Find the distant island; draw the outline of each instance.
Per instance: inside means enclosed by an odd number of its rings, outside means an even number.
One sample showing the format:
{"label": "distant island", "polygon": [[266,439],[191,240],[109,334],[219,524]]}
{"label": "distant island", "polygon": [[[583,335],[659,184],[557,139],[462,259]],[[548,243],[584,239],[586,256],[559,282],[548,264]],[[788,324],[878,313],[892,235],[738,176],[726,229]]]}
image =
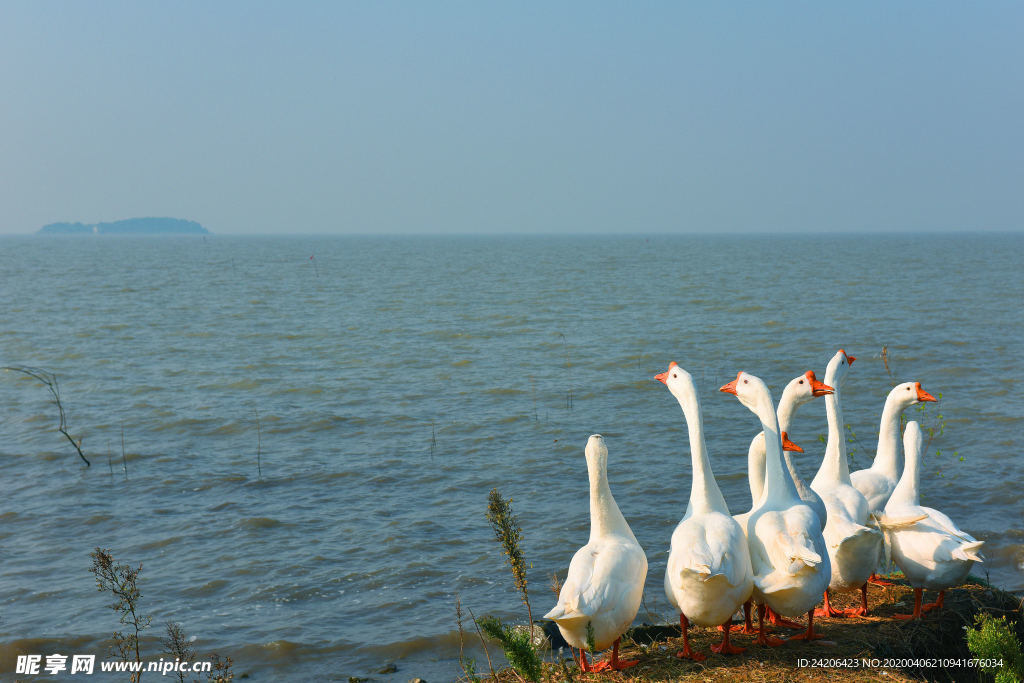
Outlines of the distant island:
{"label": "distant island", "polygon": [[37,234],[190,234],[209,234],[209,231],[197,222],[181,219],[162,217],[145,217],[90,224],[61,222],[46,225],[39,229]]}

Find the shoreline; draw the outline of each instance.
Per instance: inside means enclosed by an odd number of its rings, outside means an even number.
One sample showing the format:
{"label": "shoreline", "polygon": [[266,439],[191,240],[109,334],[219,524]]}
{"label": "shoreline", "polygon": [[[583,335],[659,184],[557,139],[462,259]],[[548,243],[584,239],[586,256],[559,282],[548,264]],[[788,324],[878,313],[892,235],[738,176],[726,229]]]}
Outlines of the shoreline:
{"label": "shoreline", "polygon": [[[916,681],[920,680],[979,681],[980,670],[967,661],[975,657],[967,647],[966,629],[973,627],[976,613],[1006,616],[1018,638],[1024,643],[1024,597],[987,584],[984,580],[969,576],[967,583],[946,591],[945,608],[928,613],[919,621],[894,620],[893,614],[908,612],[913,604],[913,590],[903,581],[889,588],[870,586],[868,596],[870,613],[867,617],[815,618],[815,627],[825,638],[811,642],[789,641],[780,647],[762,647],[751,643],[753,637],[734,632],[732,642],[748,650],[740,655],[724,656],[711,653],[708,646],[722,639],[719,630],[691,625],[689,636],[692,648],[708,657],[700,663],[674,657],[682,645],[678,624],[632,626],[623,637],[619,658],[640,660],[634,668],[602,674],[580,674],[565,650],[562,658],[573,676],[583,680],[647,683],[718,680],[757,681]],[[557,650],[537,648],[546,664],[542,682],[567,680]],[[834,594],[832,601],[839,609],[859,605],[859,593]],[[496,671],[496,678],[481,674],[482,680],[509,682],[522,680],[509,668]],[[769,630],[782,638],[796,631],[773,627]],[[925,591],[925,597],[932,602],[938,591]]]}

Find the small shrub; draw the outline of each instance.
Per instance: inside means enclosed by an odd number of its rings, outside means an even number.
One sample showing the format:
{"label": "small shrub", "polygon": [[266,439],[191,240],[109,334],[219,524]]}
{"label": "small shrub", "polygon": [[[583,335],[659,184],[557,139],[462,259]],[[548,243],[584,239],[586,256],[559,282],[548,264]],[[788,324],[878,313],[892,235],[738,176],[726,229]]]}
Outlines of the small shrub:
{"label": "small shrub", "polygon": [[233,680],[234,676],[232,669],[233,662],[232,658],[228,656],[221,658],[218,653],[213,653],[209,656],[212,662],[212,670],[207,674],[209,683],[229,683]]}
{"label": "small shrub", "polygon": [[532,612],[528,598],[526,568],[526,563],[520,545],[521,529],[511,507],[512,499],[504,500],[496,487],[490,491],[488,508],[486,514],[486,518],[492,525],[496,538],[501,544],[512,572],[515,586],[520,593],[522,600],[528,611],[529,621],[532,629]]}
{"label": "small shrub", "polygon": [[1010,683],[1024,681],[1024,657],[1021,650],[1021,643],[1004,616],[997,618],[983,612],[975,615],[975,628],[967,630],[967,645],[974,657],[983,660],[996,660],[1001,662],[1002,666],[984,667],[980,670],[993,677],[996,683]]}
{"label": "small shrub", "polygon": [[516,672],[524,679],[535,683],[539,683],[542,669],[542,663],[531,641],[531,633],[527,630],[516,630],[502,623],[498,618],[491,616],[485,616],[476,620],[483,633],[500,644],[509,663]]}
{"label": "small shrub", "polygon": [[[180,662],[191,664],[195,659],[195,651],[188,639],[180,623],[169,621],[165,623],[166,637],[161,641],[166,653]],[[184,672],[176,672],[180,683],[186,683]]]}
{"label": "small shrub", "polygon": [[[141,562],[136,569],[128,564],[117,564],[109,551],[98,547],[90,555],[94,563],[89,571],[95,575],[98,591],[110,591],[116,600],[108,606],[120,614],[120,622],[127,625],[130,629],[126,634],[115,630],[113,637],[116,655],[126,662],[133,661],[141,664],[139,641],[139,633],[149,626],[152,618],[138,613],[138,602],[141,596],[137,583],[142,567]],[[142,671],[132,673],[131,680],[134,683],[140,682]]]}

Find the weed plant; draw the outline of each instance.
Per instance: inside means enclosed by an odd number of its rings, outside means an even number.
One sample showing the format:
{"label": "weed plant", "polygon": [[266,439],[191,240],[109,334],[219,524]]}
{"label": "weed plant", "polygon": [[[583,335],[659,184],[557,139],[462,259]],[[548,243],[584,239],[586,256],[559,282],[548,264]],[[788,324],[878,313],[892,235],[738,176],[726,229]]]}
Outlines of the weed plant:
{"label": "weed plant", "polygon": [[974,628],[966,629],[967,645],[974,657],[985,662],[998,662],[999,664],[980,668],[988,679],[1000,683],[1010,683],[1024,681],[1024,656],[1021,649],[1021,644],[1005,616],[996,618],[985,611],[975,615]]}

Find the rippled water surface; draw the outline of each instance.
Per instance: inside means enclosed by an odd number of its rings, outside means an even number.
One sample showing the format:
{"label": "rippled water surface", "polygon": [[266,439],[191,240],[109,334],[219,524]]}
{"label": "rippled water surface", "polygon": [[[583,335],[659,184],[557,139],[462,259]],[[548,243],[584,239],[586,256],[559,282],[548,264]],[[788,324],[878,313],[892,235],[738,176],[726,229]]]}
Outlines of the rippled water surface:
{"label": "rippled water surface", "polygon": [[[758,427],[752,414],[718,388],[742,369],[763,377],[775,391],[807,368],[819,373],[839,346],[858,358],[842,394],[855,470],[870,464],[883,400],[891,384],[879,352],[887,345],[895,380],[916,380],[943,400],[920,419],[946,425],[926,455],[922,498],[988,544],[981,572],[1008,589],[1024,590],[1024,425],[1022,315],[1024,241],[1019,235],[897,236],[860,237],[292,238],[0,238],[0,365],[40,367],[58,374],[69,427],[93,462],[87,469],[57,430],[57,414],[43,386],[15,372],[0,373],[0,670],[11,673],[17,652],[103,653],[118,621],[87,571],[94,546],[108,547],[119,560],[143,564],[142,611],[154,615],[154,639],[167,619],[180,622],[202,652],[228,653],[253,680],[334,679],[372,675],[378,680],[452,680],[458,675],[454,598],[475,612],[518,618],[523,612],[483,511],[492,486],[514,499],[529,563],[534,615],[550,608],[549,576],[564,569],[589,532],[584,443],[591,432],[607,436],[611,490],[651,560],[642,621],[674,618],[661,589],[668,542],[689,494],[688,444],[679,406],[652,376],[677,360],[698,380],[712,465],[732,510],[748,509],[745,452]],[[791,437],[806,449],[797,464],[810,479],[823,452],[824,404],[811,403],[795,419]],[[144,645],[154,660],[161,650],[155,640]],[[397,674],[372,673],[392,661]]]}

